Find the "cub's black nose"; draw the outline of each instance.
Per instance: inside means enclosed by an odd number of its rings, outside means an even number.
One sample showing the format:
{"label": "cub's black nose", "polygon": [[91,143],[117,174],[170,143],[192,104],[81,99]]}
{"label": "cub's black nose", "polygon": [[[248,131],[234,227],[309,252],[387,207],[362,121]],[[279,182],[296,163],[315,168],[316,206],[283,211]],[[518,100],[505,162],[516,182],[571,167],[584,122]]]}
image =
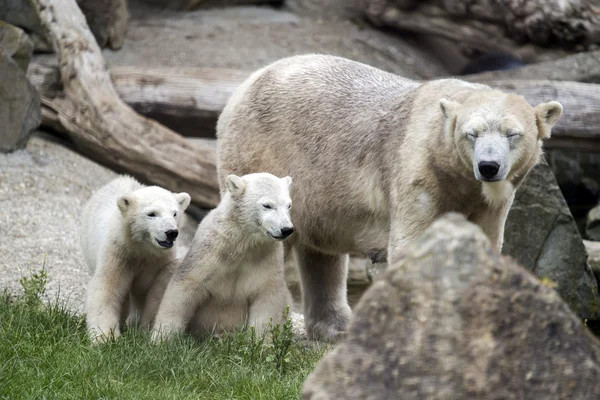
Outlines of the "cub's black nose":
{"label": "cub's black nose", "polygon": [[286,238],[292,234],[294,230],[294,228],[292,227],[281,228],[281,233],[282,237]]}
{"label": "cub's black nose", "polygon": [[168,240],[173,241],[178,237],[178,230],[176,229],[172,229],[174,230],[169,230],[165,232],[165,234]]}
{"label": "cub's black nose", "polygon": [[489,179],[493,178],[498,173],[499,169],[499,164],[493,161],[483,161],[478,164],[478,168],[480,173],[484,178]]}

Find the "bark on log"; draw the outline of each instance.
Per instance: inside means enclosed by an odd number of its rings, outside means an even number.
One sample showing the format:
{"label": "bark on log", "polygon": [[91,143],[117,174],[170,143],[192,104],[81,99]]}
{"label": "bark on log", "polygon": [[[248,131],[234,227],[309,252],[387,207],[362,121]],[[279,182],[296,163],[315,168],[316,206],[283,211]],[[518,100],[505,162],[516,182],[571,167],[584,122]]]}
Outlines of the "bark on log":
{"label": "bark on log", "polygon": [[[142,113],[154,116],[187,136],[202,137],[214,137],[215,123],[220,112],[235,89],[251,73],[244,71],[210,69],[206,68],[176,69],[147,68],[142,70],[129,67],[112,68],[110,72],[117,91],[124,101],[136,108]],[[507,91],[523,94],[532,105],[552,100],[560,101],[566,111],[552,131],[552,138],[545,144],[549,148],[564,148],[582,151],[600,151],[600,85],[572,82],[550,81],[498,80],[484,82]],[[42,102],[53,102],[52,98],[59,97],[60,85],[56,69],[32,63],[28,73],[29,78],[42,95]],[[43,113],[43,124],[52,124],[52,117],[46,109]]]}
{"label": "bark on log", "polygon": [[478,0],[366,0],[363,7],[366,18],[375,24],[403,30],[438,35],[461,43],[483,52],[495,51],[516,55],[528,63],[546,57],[554,58],[561,53],[549,48],[570,50],[581,49],[600,43],[600,6],[589,0],[575,0],[567,2],[560,0],[518,0],[500,1]]}
{"label": "bark on log", "polygon": [[[112,82],[119,97],[139,113],[156,120],[184,136],[214,138],[217,119],[228,99],[238,85],[242,83],[252,72],[229,69],[197,68],[154,68],[112,67],[109,71]],[[58,68],[37,63],[31,63],[28,70],[28,77],[32,83],[45,98],[50,99],[59,96],[62,89]]]}
{"label": "bark on log", "polygon": [[520,80],[539,79],[541,78],[550,80],[565,81],[571,81],[593,83],[600,83],[600,50],[595,51],[580,53],[553,61],[533,64],[517,69],[502,71],[494,71],[464,76],[460,78],[470,81],[484,83],[491,81],[505,79]]}
{"label": "bark on log", "polygon": [[82,153],[120,172],[127,172],[145,182],[159,185],[173,191],[185,191],[190,194],[194,203],[204,207],[213,207],[220,201],[216,173],[216,156],[213,150],[196,146],[153,120],[140,116],[120,99],[114,89],[99,48],[75,0],[33,0],[35,8],[59,58],[61,79],[65,96],[50,99],[42,97],[44,115],[55,114],[54,120]]}

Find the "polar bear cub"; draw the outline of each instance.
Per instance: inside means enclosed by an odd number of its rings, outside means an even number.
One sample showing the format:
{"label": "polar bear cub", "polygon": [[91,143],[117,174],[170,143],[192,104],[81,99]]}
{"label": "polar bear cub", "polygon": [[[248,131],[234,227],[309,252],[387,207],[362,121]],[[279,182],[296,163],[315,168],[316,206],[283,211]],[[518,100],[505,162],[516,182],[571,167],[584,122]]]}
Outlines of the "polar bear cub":
{"label": "polar bear cub", "polygon": [[120,335],[119,324],[121,318],[129,316],[129,322],[143,312],[146,295],[156,276],[163,268],[170,267],[176,260],[176,252],[175,241],[178,235],[178,228],[180,217],[190,203],[190,196],[186,193],[173,193],[160,187],[142,185],[132,177],[122,176],[115,179],[94,193],[84,207],[82,215],[81,242],[84,258],[92,275],[88,286],[86,303],[87,327],[93,342],[102,342],[112,334],[115,338]]}
{"label": "polar bear cub", "polygon": [[188,325],[195,334],[204,335],[246,325],[254,326],[258,333],[264,333],[272,317],[274,322],[281,322],[283,313],[290,302],[290,295],[284,280],[283,241],[294,231],[290,217],[291,199],[290,195],[291,177],[280,178],[267,173],[254,173],[242,176],[230,175],[225,179],[226,187],[220,204],[203,219],[198,228],[189,251],[177,270],[173,274],[162,298],[154,323],[152,336],[155,341],[185,330]]}

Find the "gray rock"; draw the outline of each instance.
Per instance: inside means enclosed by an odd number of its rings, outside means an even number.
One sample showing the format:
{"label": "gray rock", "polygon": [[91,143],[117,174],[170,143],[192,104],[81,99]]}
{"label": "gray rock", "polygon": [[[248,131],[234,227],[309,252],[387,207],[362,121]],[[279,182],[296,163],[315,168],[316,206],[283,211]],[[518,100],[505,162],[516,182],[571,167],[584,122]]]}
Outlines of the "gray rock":
{"label": "gray rock", "polygon": [[128,0],[77,0],[78,5],[85,16],[89,27],[95,38],[100,48],[109,47],[113,50],[122,48],[129,17],[128,4]]}
{"label": "gray rock", "polygon": [[45,33],[41,25],[41,21],[34,10],[31,0],[0,0],[0,19],[27,31],[35,45],[35,50],[44,51],[44,52],[51,51],[52,47],[45,37]]}
{"label": "gray rock", "polygon": [[597,282],[587,263],[587,254],[577,227],[550,168],[545,165],[537,165],[530,173],[518,190],[506,224],[503,253],[514,257],[522,266],[535,273],[538,277],[551,280],[557,284],[556,289],[565,302],[582,318],[597,319],[600,315]]}
{"label": "gray rock", "polygon": [[43,33],[40,20],[32,4],[31,0],[0,0],[0,20],[2,20],[25,29],[29,32]]}
{"label": "gray rock", "polygon": [[25,32],[19,28],[6,22],[0,21],[0,47],[6,55],[12,58],[22,70],[26,72],[33,52],[33,43]]}
{"label": "gray rock", "polygon": [[346,339],[324,357],[304,385],[303,398],[316,400],[339,399],[535,399],[600,399],[600,344],[553,290],[545,286],[529,272],[508,259],[497,254],[481,230],[457,214],[449,214],[435,222],[408,251],[406,258],[394,264],[379,276],[357,305]]}
{"label": "gray rock", "polygon": [[554,173],[559,186],[568,204],[572,214],[576,221],[582,235],[586,235],[586,229],[587,215],[590,210],[597,205],[600,198],[600,154],[589,152],[580,152],[565,150],[553,149],[547,152],[547,158]]}
{"label": "gray rock", "polygon": [[2,126],[0,130],[0,152],[8,152],[25,147],[31,134],[39,125],[41,121],[40,101],[38,93],[28,80],[24,71],[0,48],[0,119]]}
{"label": "gray rock", "polygon": [[[112,49],[118,49],[122,46],[127,24],[128,15],[127,0],[76,0],[86,19],[89,27],[101,48],[108,46]],[[31,0],[0,0],[0,19],[24,29],[32,36],[36,51],[45,52],[52,52],[52,48],[33,6]]]}
{"label": "gray rock", "polygon": [[586,227],[586,233],[589,239],[596,241],[600,241],[600,205],[595,207],[588,213]]}

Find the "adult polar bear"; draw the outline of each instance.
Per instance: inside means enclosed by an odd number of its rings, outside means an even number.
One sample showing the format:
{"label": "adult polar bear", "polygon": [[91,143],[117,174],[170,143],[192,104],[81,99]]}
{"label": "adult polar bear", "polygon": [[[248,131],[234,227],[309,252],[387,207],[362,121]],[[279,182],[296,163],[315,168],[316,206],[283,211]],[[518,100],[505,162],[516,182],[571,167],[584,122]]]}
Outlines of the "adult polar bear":
{"label": "adult polar bear", "polygon": [[520,96],[502,93],[487,86],[451,79],[416,82],[343,58],[321,55],[305,55],[282,59],[254,73],[235,92],[220,116],[217,127],[218,147],[218,169],[221,191],[227,175],[266,172],[279,176],[291,175],[295,183],[292,192],[295,233],[285,244],[296,252],[302,283],[306,326],[309,337],[334,340],[344,331],[351,314],[346,297],[347,253],[370,255],[387,248],[388,262],[398,259],[403,247],[412,241],[443,213],[450,211],[461,212],[482,228],[499,250],[502,246],[504,225],[516,189],[541,156],[541,141],[550,136],[550,130],[562,113],[562,106],[555,101],[532,107]]}

